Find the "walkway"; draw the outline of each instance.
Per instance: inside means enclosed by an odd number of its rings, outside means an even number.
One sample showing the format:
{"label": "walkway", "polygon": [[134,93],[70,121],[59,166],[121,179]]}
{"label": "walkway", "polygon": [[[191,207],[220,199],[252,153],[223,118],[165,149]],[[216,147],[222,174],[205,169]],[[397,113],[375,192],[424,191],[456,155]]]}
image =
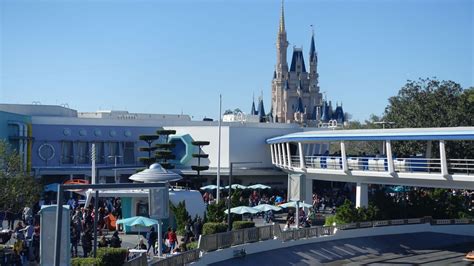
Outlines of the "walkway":
{"label": "walkway", "polygon": [[278,249],[220,262],[211,265],[279,265],[285,264],[288,265],[316,265],[320,264],[331,265],[359,265],[363,264],[367,265],[384,263],[389,264],[411,264],[434,265],[447,265],[453,263],[460,265],[471,265],[463,260],[465,254],[474,248],[474,237],[435,233],[416,233],[409,234],[356,238],[324,242],[295,246],[284,249]]}

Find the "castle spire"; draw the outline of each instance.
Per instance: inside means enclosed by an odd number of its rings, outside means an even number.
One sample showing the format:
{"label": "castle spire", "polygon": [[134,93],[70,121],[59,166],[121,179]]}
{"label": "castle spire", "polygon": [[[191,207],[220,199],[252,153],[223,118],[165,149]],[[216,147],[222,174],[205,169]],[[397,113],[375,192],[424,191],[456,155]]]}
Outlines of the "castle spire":
{"label": "castle spire", "polygon": [[284,11],[284,1],[282,0],[281,5],[281,12],[279,28],[279,33],[281,33],[285,32],[285,28]]}
{"label": "castle spire", "polygon": [[311,26],[312,30],[312,34],[310,48],[309,54],[310,56],[310,62],[313,62],[314,59],[316,59],[316,54],[314,38],[314,29],[312,24]]}

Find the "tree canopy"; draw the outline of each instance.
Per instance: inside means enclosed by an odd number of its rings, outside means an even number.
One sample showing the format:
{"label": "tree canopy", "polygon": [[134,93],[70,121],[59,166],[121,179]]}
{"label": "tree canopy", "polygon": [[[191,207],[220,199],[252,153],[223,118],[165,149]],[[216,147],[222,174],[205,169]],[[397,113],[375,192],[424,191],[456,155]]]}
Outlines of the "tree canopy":
{"label": "tree canopy", "polygon": [[12,208],[13,212],[18,212],[25,206],[31,207],[34,203],[38,201],[42,188],[39,182],[32,177],[28,175],[22,167],[22,162],[21,157],[16,150],[11,149],[10,145],[4,140],[0,140],[0,209]]}

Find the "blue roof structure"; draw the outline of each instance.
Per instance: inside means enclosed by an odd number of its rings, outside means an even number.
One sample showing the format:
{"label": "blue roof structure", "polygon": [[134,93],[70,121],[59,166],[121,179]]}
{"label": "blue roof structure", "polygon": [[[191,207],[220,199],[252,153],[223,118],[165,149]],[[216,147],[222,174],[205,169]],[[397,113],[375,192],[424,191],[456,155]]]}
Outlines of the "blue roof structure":
{"label": "blue roof structure", "polygon": [[292,60],[290,70],[292,72],[296,72],[297,63],[301,61],[302,67],[301,72],[306,72],[306,70],[302,50],[296,50],[296,48],[293,52]]}
{"label": "blue roof structure", "polygon": [[258,114],[261,120],[265,115],[265,112],[263,103],[263,99],[260,99],[258,106]]}
{"label": "blue roof structure", "polygon": [[314,60],[318,61],[317,60],[317,59],[314,40],[314,35],[313,33],[311,40],[309,55],[310,55],[310,62],[312,62]]}
{"label": "blue roof structure", "polygon": [[329,141],[373,141],[396,140],[474,140],[474,127],[452,127],[448,128],[411,128],[389,129],[385,129],[347,130],[330,130],[312,131],[295,133],[267,139],[266,143],[271,144],[289,142],[306,142]]}
{"label": "blue roof structure", "polygon": [[257,115],[258,114],[255,108],[255,104],[253,100],[250,114],[253,115]]}

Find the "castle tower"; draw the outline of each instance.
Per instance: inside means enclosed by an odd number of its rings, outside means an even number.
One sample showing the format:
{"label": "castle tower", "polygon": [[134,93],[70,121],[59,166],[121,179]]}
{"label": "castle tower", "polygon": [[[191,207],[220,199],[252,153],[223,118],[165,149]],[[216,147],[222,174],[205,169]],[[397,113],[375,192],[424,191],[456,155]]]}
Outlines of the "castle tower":
{"label": "castle tower", "polygon": [[294,122],[307,124],[314,121],[313,125],[316,125],[320,117],[318,110],[320,110],[322,97],[319,92],[317,66],[317,56],[314,39],[314,33],[312,33],[309,57],[309,73],[306,68],[302,48],[293,48],[292,58],[290,67],[288,69],[287,56],[287,52],[288,44],[285,26],[284,7],[282,2],[279,27],[278,31],[276,44],[277,56],[276,64],[272,82],[272,115],[275,122],[286,123],[290,123]]}

